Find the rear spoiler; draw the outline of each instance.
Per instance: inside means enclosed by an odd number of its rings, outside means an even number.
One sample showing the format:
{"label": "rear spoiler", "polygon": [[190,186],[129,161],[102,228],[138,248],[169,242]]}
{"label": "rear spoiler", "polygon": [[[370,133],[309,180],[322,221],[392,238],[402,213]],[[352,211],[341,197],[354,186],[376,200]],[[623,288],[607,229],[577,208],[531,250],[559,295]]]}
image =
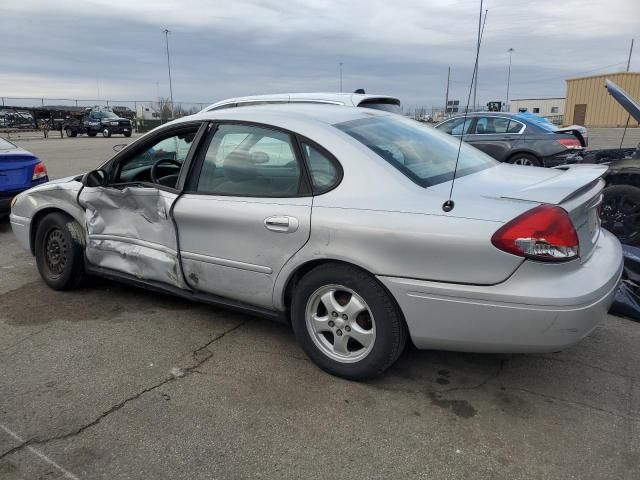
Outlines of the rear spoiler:
{"label": "rear spoiler", "polygon": [[571,125],[570,127],[559,128],[553,132],[559,134],[572,134],[580,141],[581,145],[585,148],[588,146],[588,142],[582,133],[582,129],[575,125]]}

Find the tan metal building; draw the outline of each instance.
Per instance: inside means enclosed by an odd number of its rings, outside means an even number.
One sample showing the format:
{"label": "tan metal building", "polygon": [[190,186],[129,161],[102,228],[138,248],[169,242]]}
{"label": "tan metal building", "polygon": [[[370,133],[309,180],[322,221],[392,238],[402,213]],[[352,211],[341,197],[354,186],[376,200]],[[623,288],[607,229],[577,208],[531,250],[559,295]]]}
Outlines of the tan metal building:
{"label": "tan metal building", "polygon": [[[607,79],[613,81],[635,99],[640,101],[640,73],[628,72],[615,73],[568,79],[565,112],[564,124],[568,125],[572,124],[583,125],[589,127],[624,127],[627,121],[628,113],[606,92],[605,83]],[[629,127],[639,127],[638,123],[632,117],[629,123]]]}

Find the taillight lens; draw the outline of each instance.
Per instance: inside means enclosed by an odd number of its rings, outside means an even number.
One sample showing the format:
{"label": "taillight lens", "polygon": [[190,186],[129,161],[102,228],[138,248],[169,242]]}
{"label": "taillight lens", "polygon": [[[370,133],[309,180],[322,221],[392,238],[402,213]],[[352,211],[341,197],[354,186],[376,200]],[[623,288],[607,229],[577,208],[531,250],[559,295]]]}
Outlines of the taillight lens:
{"label": "taillight lens", "polygon": [[42,162],[40,162],[34,166],[32,181],[33,181],[47,177],[47,170],[45,166]]}
{"label": "taillight lens", "polygon": [[492,237],[491,241],[494,246],[506,252],[523,257],[544,261],[566,261],[578,257],[579,251],[579,243],[577,234],[570,218],[566,211],[559,207],[551,205],[541,205],[517,217],[500,228]]}
{"label": "taillight lens", "polygon": [[572,139],[567,138],[569,139],[560,139],[556,140],[559,144],[563,145],[565,148],[570,149],[582,149],[582,145],[579,140],[574,138]]}

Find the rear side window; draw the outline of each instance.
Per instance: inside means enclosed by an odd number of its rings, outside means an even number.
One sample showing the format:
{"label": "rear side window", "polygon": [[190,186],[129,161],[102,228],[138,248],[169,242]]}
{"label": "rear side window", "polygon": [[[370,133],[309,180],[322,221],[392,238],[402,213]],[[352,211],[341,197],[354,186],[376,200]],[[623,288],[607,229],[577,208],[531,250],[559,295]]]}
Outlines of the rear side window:
{"label": "rear side window", "polygon": [[328,191],[336,185],[340,179],[340,173],[336,165],[325,155],[313,147],[305,143],[302,143],[302,149],[309,168],[312,184],[314,194],[319,194]]}
{"label": "rear side window", "polygon": [[508,129],[509,120],[504,118],[496,117],[479,117],[476,122],[475,131],[476,134],[500,134],[507,133]]}
{"label": "rear side window", "polygon": [[298,193],[301,175],[299,165],[292,146],[291,138],[288,134],[266,128],[243,125],[222,125],[218,127],[207,150],[196,191],[205,193],[227,195],[262,197],[280,197],[293,196]]}

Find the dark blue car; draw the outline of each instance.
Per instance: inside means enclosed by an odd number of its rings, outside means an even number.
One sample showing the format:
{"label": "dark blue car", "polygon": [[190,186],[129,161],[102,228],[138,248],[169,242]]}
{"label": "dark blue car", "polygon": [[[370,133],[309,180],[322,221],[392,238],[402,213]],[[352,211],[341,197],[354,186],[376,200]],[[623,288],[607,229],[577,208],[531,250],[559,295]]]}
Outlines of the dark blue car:
{"label": "dark blue car", "polygon": [[10,213],[12,198],[19,193],[34,186],[48,181],[48,177],[46,167],[37,156],[23,149],[4,139],[0,138],[0,217]]}

